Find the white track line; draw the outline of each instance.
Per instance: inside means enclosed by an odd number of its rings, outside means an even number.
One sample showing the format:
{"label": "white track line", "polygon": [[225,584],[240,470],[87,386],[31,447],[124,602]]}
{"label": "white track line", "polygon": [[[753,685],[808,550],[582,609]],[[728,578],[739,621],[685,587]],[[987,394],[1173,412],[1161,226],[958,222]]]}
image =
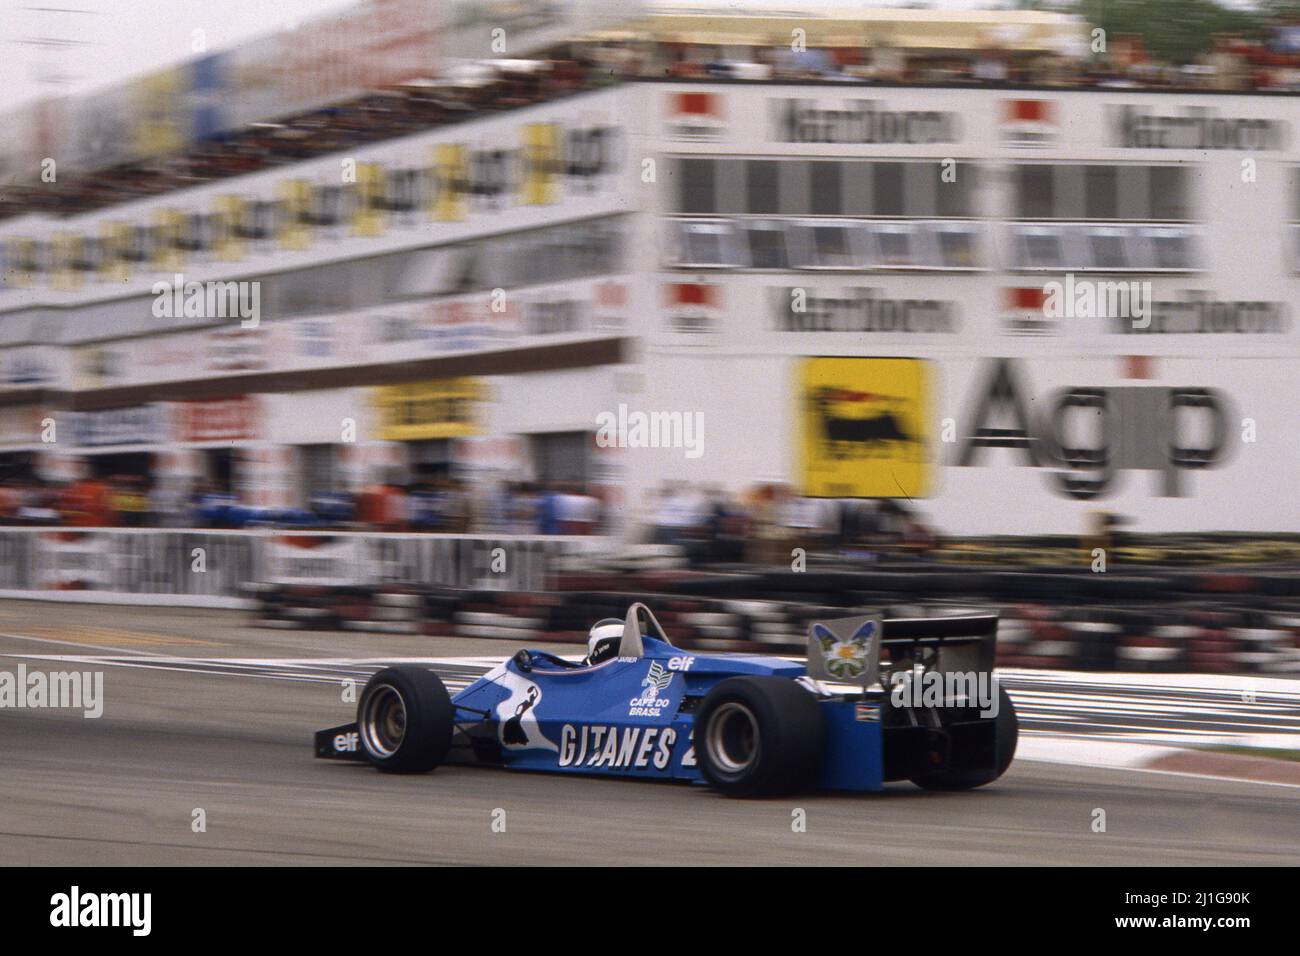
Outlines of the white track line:
{"label": "white track line", "polygon": [[[106,650],[136,656],[146,656],[150,653],[131,648],[126,648],[108,645],[38,637],[28,635],[0,632],[0,638],[10,639],[62,646],[71,646],[89,648],[102,651]],[[9,656],[20,657],[28,655],[0,654],[0,656]]]}

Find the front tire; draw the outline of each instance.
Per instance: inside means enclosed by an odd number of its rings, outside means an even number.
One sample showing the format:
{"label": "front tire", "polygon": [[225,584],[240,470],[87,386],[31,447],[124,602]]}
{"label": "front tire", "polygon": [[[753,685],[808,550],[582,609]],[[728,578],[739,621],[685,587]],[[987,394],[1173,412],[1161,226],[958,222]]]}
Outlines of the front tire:
{"label": "front tire", "polygon": [[974,770],[970,769],[934,771],[911,778],[913,782],[924,789],[947,791],[974,789],[992,782],[1000,777],[1009,767],[1014,757],[1018,741],[1018,721],[1013,704],[1005,689],[999,687],[999,701],[995,732],[995,765],[991,768]]}
{"label": "front tire", "polygon": [[712,786],[728,796],[767,796],[798,791],[811,786],[821,768],[826,733],[822,712],[811,694],[788,678],[764,676],[730,678],[719,683],[705,696],[695,720],[694,746],[703,776]]}
{"label": "front tire", "polygon": [[444,684],[436,674],[424,668],[404,666],[382,669],[369,680],[358,703],[357,720],[362,750],[369,762],[382,772],[423,773],[434,769],[445,760],[451,744],[454,708]]}

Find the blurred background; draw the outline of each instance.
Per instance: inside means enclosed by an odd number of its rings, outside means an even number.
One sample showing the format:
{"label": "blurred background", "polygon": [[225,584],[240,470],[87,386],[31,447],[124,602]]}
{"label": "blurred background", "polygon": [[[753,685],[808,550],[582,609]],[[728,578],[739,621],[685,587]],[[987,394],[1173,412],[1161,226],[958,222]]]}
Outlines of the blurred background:
{"label": "blurred background", "polygon": [[477,633],[486,614],[509,635],[573,639],[632,595],[660,595],[665,625],[687,646],[798,648],[806,620],[834,607],[884,606],[894,615],[991,604],[1004,610],[1003,663],[1093,669],[1294,673],[1300,666],[1300,615],[1295,298],[1300,289],[1300,4],[1195,1],[881,5],[435,0],[208,5],[3,2],[5,120],[0,152],[0,594],[89,590],[172,603],[248,607],[275,624]]}

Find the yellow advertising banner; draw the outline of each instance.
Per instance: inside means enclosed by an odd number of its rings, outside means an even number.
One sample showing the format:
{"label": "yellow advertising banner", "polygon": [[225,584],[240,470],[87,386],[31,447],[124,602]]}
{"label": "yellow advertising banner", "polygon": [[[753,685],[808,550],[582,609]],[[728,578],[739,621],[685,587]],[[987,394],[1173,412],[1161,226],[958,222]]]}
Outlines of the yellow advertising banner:
{"label": "yellow advertising banner", "polygon": [[73,353],[73,384],[76,389],[91,389],[103,387],[106,383],[116,358],[116,352],[97,345],[78,347]]}
{"label": "yellow advertising banner", "polygon": [[177,209],[162,208],[155,211],[154,218],[154,234],[155,240],[152,252],[152,262],[155,269],[164,272],[181,270],[184,264],[184,258],[181,247],[186,222],[184,214]]}
{"label": "yellow advertising banner", "polygon": [[81,286],[81,275],[76,268],[76,263],[81,254],[82,240],[79,234],[61,232],[55,233],[51,240],[49,268],[50,277],[49,283],[52,288],[62,291],[72,291]]}
{"label": "yellow advertising banner", "polygon": [[245,246],[240,231],[247,203],[243,198],[237,195],[223,195],[216,198],[215,203],[218,224],[213,249],[216,259],[223,261],[238,261],[243,259]]}
{"label": "yellow advertising banner", "polygon": [[556,179],[562,168],[561,131],[557,123],[531,123],[523,126],[522,135],[524,153],[524,170],[521,185],[521,202],[526,205],[545,205],[556,201]]}
{"label": "yellow advertising banner", "polygon": [[33,239],[26,237],[11,237],[4,240],[3,277],[6,287],[25,288],[31,286],[37,275],[36,243]]}
{"label": "yellow advertising banner", "polygon": [[439,221],[461,221],[466,213],[466,191],[469,180],[468,151],[463,144],[438,144],[433,149],[435,187],[432,193],[432,216]]}
{"label": "yellow advertising banner", "polygon": [[387,224],[387,214],[384,208],[386,198],[386,169],[378,163],[367,162],[358,164],[356,170],[358,198],[352,222],[352,231],[354,235],[365,236],[379,236],[385,231]]}
{"label": "yellow advertising banner", "polygon": [[931,482],[929,370],[927,361],[907,358],[820,357],[804,359],[799,366],[796,401],[800,453],[799,478],[803,494],[812,497],[881,498],[926,496]]}
{"label": "yellow advertising banner", "polygon": [[480,379],[464,377],[378,387],[372,389],[372,400],[379,417],[378,437],[384,440],[401,441],[464,437],[480,434],[477,407],[485,395],[484,385]]}
{"label": "yellow advertising banner", "polygon": [[106,221],[101,224],[102,253],[99,266],[99,274],[102,281],[123,282],[129,279],[132,273],[130,260],[128,256],[131,244],[130,228],[128,224],[120,221]]}
{"label": "yellow advertising banner", "polygon": [[310,183],[301,179],[289,179],[277,183],[277,196],[280,201],[283,214],[277,220],[277,238],[280,248],[287,250],[302,250],[311,246],[312,232],[309,224],[312,196]]}
{"label": "yellow advertising banner", "polygon": [[189,132],[183,107],[187,72],[181,69],[171,69],[150,75],[139,81],[134,92],[136,112],[134,135],[133,139],[137,153],[147,157],[177,152],[185,146]]}

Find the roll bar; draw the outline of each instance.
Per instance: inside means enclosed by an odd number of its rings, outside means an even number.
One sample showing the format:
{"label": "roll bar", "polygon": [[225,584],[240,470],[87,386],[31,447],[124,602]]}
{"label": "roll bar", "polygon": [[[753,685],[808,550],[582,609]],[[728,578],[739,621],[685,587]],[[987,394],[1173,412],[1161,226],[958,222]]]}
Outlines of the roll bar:
{"label": "roll bar", "polygon": [[619,647],[619,656],[640,658],[645,654],[642,639],[643,632],[641,617],[643,611],[648,624],[653,627],[653,636],[665,643],[671,644],[662,628],[650,609],[644,603],[636,602],[629,607],[625,620],[623,633]]}

